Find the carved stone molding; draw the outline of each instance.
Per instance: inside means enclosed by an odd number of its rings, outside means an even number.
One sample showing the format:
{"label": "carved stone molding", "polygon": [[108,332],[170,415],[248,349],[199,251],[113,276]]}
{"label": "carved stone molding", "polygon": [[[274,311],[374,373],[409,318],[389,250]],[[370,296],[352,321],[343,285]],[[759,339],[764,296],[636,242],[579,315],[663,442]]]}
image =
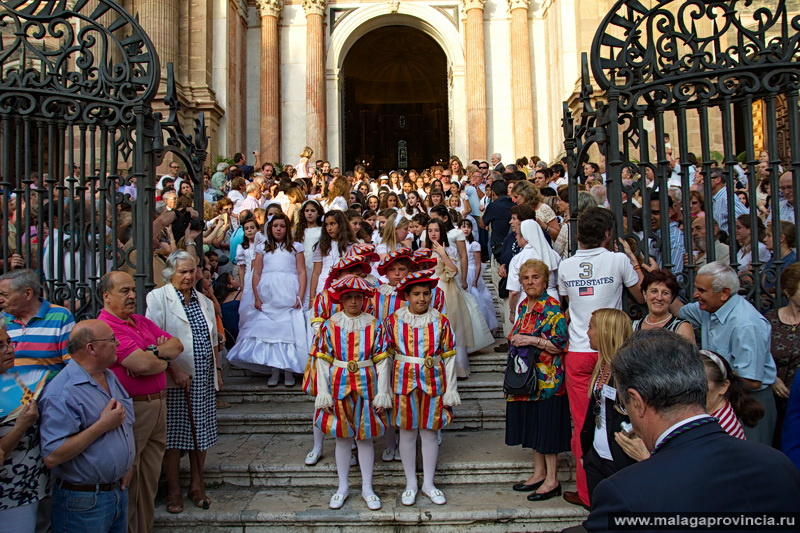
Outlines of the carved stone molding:
{"label": "carved stone molding", "polygon": [[391,13],[396,13],[399,9],[400,4],[400,0],[389,0],[387,1]]}
{"label": "carved stone molding", "polygon": [[530,4],[530,0],[508,0],[508,7],[510,12],[514,10],[520,8],[528,10]]}
{"label": "carved stone molding", "polygon": [[284,5],[283,0],[256,0],[256,4],[259,10],[261,16],[272,16],[278,18],[280,18]]}
{"label": "carved stone molding", "polygon": [[324,16],[325,10],[327,6],[327,0],[303,0],[302,5],[305,12],[307,16],[313,14]]}
{"label": "carved stone molding", "polygon": [[486,0],[461,0],[462,6],[465,12],[475,8],[483,10],[485,8]]}

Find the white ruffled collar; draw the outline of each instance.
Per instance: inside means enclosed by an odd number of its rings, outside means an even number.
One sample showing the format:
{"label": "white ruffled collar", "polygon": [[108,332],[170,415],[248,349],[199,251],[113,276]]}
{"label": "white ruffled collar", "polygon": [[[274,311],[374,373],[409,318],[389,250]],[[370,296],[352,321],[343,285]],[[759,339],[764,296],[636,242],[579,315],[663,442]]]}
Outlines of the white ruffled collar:
{"label": "white ruffled collar", "polygon": [[385,295],[390,295],[395,294],[396,290],[396,286],[392,286],[387,283],[388,284],[383,284],[379,285],[377,289],[380,294]]}
{"label": "white ruffled collar", "polygon": [[343,310],[334,314],[330,319],[333,323],[348,333],[365,330],[370,324],[376,320],[374,316],[368,313],[362,312],[358,317],[349,317]]}
{"label": "white ruffled collar", "polygon": [[407,306],[405,306],[396,311],[396,313],[399,319],[413,327],[424,327],[436,321],[440,315],[439,311],[432,307],[430,307],[426,313],[420,314],[415,314],[411,312]]}

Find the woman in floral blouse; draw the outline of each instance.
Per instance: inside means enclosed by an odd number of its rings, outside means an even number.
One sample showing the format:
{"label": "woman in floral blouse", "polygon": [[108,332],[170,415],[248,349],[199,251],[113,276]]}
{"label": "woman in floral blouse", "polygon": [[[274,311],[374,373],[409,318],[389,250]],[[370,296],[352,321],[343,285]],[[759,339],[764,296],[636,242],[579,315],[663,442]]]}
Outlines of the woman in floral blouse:
{"label": "woman in floral blouse", "polygon": [[517,347],[528,347],[528,360],[519,362],[524,367],[529,364],[535,364],[538,382],[536,393],[531,396],[508,396],[506,416],[506,444],[512,446],[520,445],[533,450],[534,473],[525,481],[512,486],[514,491],[531,492],[528,496],[529,501],[541,501],[560,494],[560,485],[557,478],[557,454],[570,449],[570,419],[568,403],[565,393],[563,354],[567,344],[567,323],[557,300],[546,293],[550,269],[541,261],[534,259],[526,262],[519,269],[519,280],[526,297],[518,308],[518,317],[509,337],[510,345]]}

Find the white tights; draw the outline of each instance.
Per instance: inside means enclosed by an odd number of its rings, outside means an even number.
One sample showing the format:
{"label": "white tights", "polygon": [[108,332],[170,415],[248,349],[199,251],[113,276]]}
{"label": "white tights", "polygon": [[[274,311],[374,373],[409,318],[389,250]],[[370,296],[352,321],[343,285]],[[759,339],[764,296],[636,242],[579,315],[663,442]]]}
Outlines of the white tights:
{"label": "white tights", "polygon": [[314,442],[312,451],[316,452],[318,454],[322,454],[323,446],[324,432],[315,425],[312,416],[313,440]]}
{"label": "white tights", "polygon": [[470,374],[470,369],[468,353],[466,346],[455,344],[456,356],[456,373],[458,378],[467,378]]}
{"label": "white tights", "polygon": [[[372,482],[374,463],[374,446],[372,438],[363,440],[356,440],[356,444],[358,449],[359,462],[362,478],[362,494],[365,498],[375,494],[373,489]],[[339,483],[337,494],[346,495],[349,491],[349,483],[348,478],[350,466],[352,445],[353,438],[336,438],[335,456]]]}
{"label": "white tights", "polygon": [[423,462],[423,483],[422,490],[429,494],[434,488],[434,476],[438,459],[439,450],[436,431],[423,429],[415,430],[400,429],[399,447],[403,466],[406,477],[406,490],[417,491],[418,487],[416,472],[416,441],[418,432],[420,436]]}

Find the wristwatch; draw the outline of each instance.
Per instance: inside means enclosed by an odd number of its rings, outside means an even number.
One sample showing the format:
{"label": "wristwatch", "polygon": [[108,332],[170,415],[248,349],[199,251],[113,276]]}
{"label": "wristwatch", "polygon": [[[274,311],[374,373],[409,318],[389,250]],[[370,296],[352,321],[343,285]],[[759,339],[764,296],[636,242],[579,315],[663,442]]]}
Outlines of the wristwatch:
{"label": "wristwatch", "polygon": [[158,346],[156,345],[148,345],[146,348],[147,351],[151,351],[156,357],[159,357],[159,353]]}

